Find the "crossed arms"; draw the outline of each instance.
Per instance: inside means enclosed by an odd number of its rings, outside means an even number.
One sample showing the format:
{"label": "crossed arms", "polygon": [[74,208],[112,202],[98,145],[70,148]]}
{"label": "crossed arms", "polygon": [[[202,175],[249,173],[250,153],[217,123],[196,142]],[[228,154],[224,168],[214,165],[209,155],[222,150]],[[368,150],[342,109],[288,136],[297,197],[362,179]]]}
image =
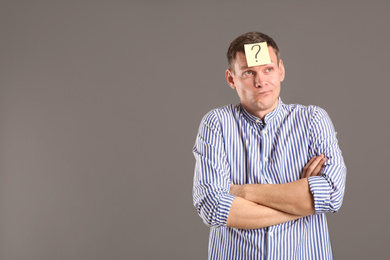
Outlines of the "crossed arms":
{"label": "crossed arms", "polygon": [[324,163],[326,160],[322,155],[317,157],[313,157],[306,165],[304,169],[300,180],[283,184],[259,184],[231,185],[230,194],[236,196],[231,206],[227,221],[227,226],[242,229],[253,229],[266,227],[282,223],[300,218],[304,216],[311,215],[315,213],[313,197],[310,191],[307,177],[320,175]]}
{"label": "crossed arms", "polygon": [[[282,184],[256,184],[232,185],[232,177],[239,168],[232,168],[225,149],[226,142],[230,140],[231,136],[227,138],[224,131],[226,126],[221,123],[219,114],[212,112],[205,116],[200,126],[196,143],[193,151],[196,159],[193,192],[194,205],[206,225],[210,227],[226,226],[244,229],[254,229],[279,224],[310,215],[331,212],[337,212],[341,205],[344,193],[346,170],[337,142],[336,135],[327,113],[320,109],[313,109],[308,127],[308,144],[307,156],[319,155],[308,162],[304,169],[294,169],[298,171],[303,171],[299,180]],[[241,163],[241,169],[246,168],[244,159]],[[325,165],[321,157],[322,153],[326,159]]]}

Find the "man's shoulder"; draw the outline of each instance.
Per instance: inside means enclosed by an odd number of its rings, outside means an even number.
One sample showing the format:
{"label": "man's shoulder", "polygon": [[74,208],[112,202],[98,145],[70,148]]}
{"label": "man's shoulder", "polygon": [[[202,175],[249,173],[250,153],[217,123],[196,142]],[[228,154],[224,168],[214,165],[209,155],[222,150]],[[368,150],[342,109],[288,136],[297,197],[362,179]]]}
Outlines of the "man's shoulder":
{"label": "man's shoulder", "polygon": [[210,129],[214,131],[221,131],[228,125],[230,125],[237,116],[240,110],[240,106],[231,104],[230,105],[226,105],[221,107],[215,108],[206,113],[202,119],[200,126],[199,131],[203,131],[205,129]]}
{"label": "man's shoulder", "polygon": [[314,105],[289,104],[283,104],[282,108],[284,112],[284,117],[289,118],[293,121],[297,122],[306,123],[311,127],[323,124],[324,125],[332,125],[331,120],[327,112],[322,108],[318,106]]}
{"label": "man's shoulder", "polygon": [[291,104],[290,104],[282,104],[282,107],[285,112],[291,115],[297,116],[301,116],[314,117],[327,115],[327,112],[322,108],[318,106],[314,105]]}
{"label": "man's shoulder", "polygon": [[212,109],[210,112],[218,113],[229,114],[235,113],[240,111],[240,104],[235,104],[237,105],[231,104],[229,104],[227,105]]}
{"label": "man's shoulder", "polygon": [[230,104],[221,107],[215,108],[211,110],[204,116],[203,120],[226,120],[226,119],[235,117],[239,112],[240,114],[240,105],[238,104],[236,105]]}

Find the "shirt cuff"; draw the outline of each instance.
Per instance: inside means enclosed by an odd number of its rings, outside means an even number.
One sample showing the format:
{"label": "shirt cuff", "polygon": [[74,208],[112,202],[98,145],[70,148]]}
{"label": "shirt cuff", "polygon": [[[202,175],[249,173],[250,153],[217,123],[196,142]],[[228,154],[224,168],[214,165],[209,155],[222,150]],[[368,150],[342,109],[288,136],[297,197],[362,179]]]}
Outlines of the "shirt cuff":
{"label": "shirt cuff", "polygon": [[218,218],[218,222],[225,226],[227,225],[227,221],[231,206],[235,197],[236,196],[232,195],[229,194],[222,197],[221,198],[219,202]]}
{"label": "shirt cuff", "polygon": [[324,177],[320,176],[314,176],[308,178],[309,186],[310,186],[310,190],[313,196],[314,200],[315,214],[325,213],[330,211],[330,202],[331,188],[329,183]]}

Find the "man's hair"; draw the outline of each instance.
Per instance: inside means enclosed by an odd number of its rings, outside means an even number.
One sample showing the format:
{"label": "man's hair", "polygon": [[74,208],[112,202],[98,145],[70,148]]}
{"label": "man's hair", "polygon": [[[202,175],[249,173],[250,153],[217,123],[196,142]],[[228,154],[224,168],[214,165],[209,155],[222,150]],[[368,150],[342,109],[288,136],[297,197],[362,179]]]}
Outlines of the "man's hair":
{"label": "man's hair", "polygon": [[234,74],[234,63],[236,56],[237,53],[240,52],[245,53],[244,49],[244,45],[247,44],[251,44],[255,43],[266,42],[267,46],[271,46],[274,50],[277,57],[278,65],[279,65],[280,56],[280,52],[278,47],[274,40],[269,36],[263,33],[259,32],[248,32],[239,36],[231,42],[227,52],[227,57],[229,68]]}

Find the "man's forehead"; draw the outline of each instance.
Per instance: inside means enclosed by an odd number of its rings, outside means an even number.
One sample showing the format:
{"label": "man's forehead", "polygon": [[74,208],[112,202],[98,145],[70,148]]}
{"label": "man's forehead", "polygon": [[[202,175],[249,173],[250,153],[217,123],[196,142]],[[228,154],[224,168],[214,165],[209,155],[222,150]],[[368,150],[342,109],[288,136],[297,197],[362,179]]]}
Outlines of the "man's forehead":
{"label": "man's forehead", "polygon": [[247,62],[245,54],[242,52],[237,52],[235,60],[235,64],[239,66],[240,68],[245,67],[247,67]]}
{"label": "man's forehead", "polygon": [[[237,52],[236,55],[234,62],[235,67],[237,67],[242,70],[244,69],[248,69],[249,68],[247,63],[246,56],[244,52]],[[272,47],[271,46],[269,50],[270,54],[271,64],[277,65],[277,60],[276,55]],[[258,65],[261,66],[266,66],[264,65]]]}

